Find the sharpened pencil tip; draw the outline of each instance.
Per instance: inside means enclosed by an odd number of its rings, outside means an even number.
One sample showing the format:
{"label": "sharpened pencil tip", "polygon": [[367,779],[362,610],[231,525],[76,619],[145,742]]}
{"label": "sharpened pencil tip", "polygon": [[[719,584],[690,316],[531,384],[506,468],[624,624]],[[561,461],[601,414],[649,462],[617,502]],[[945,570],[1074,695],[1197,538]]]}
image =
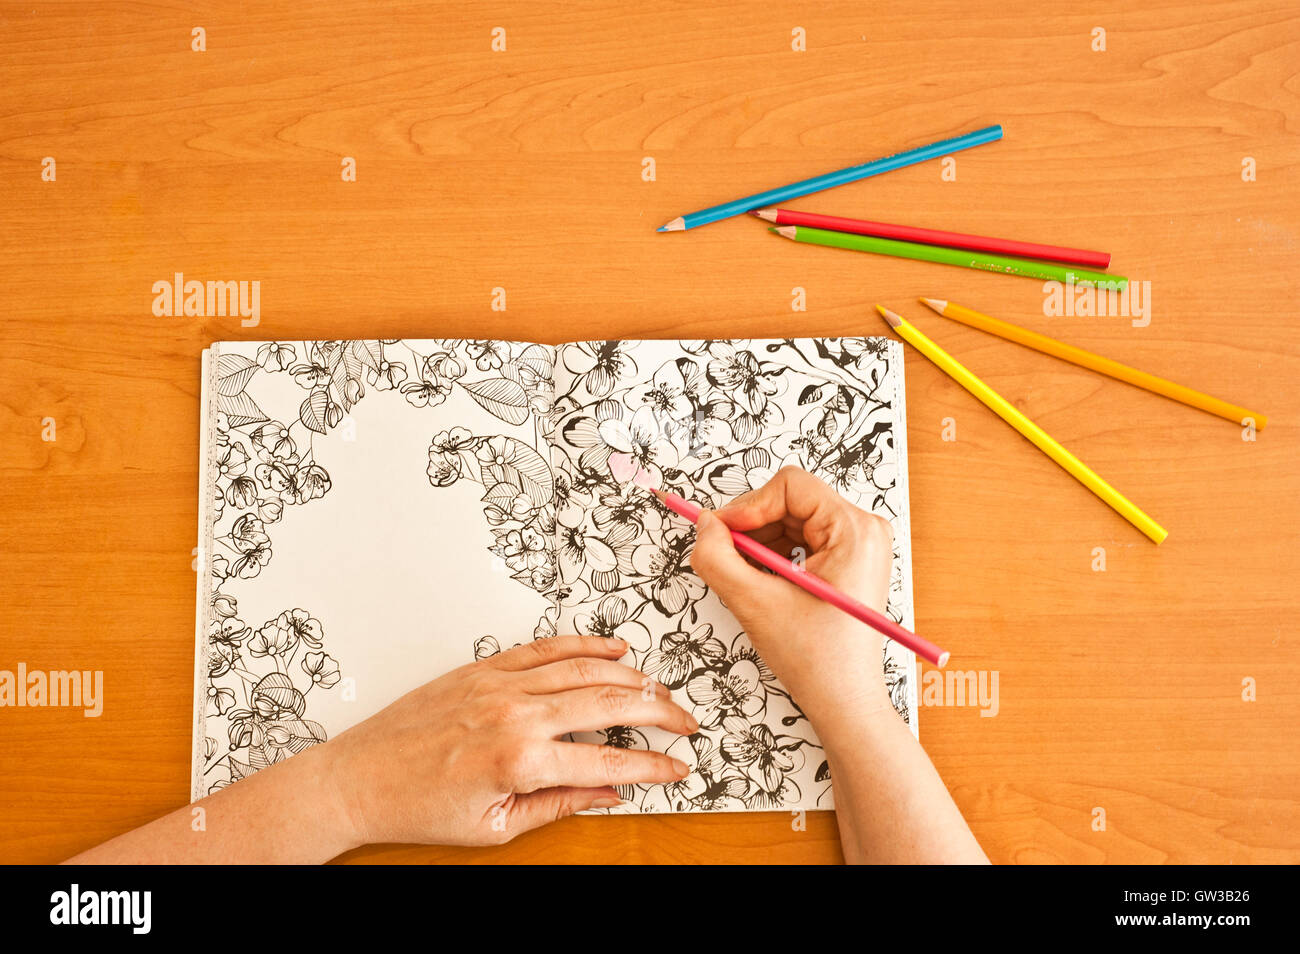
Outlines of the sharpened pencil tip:
{"label": "sharpened pencil tip", "polygon": [[750,214],[763,220],[774,223],[777,221],[777,214],[778,210],[773,208],[766,208],[768,209],[751,210]]}
{"label": "sharpened pencil tip", "polygon": [[797,227],[792,226],[773,227],[768,230],[788,239],[797,239]]}
{"label": "sharpened pencil tip", "polygon": [[685,223],[683,217],[678,217],[669,222],[657,229],[658,232],[663,232],[680,231],[685,230]]}
{"label": "sharpened pencil tip", "polygon": [[943,314],[947,306],[948,302],[943,300],[922,297],[919,300],[937,312]]}
{"label": "sharpened pencil tip", "polygon": [[903,319],[900,316],[881,305],[875,305],[882,316],[892,328],[897,328],[901,324]]}

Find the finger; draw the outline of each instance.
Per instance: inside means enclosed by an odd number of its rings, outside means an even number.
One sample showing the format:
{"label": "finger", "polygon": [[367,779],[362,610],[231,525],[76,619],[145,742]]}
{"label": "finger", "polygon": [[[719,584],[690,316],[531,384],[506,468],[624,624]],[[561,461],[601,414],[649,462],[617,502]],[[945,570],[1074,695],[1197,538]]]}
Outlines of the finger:
{"label": "finger", "polygon": [[609,685],[650,692],[667,698],[669,690],[651,677],[632,667],[612,660],[587,657],[577,657],[548,664],[529,670],[522,675],[519,683],[525,692],[533,694],[548,694],[590,686]]}
{"label": "finger", "polygon": [[754,566],[738,553],[728,529],[711,511],[702,511],[697,519],[695,543],[690,558],[691,567],[730,607],[775,605],[766,601],[774,600],[780,592],[775,579]]}
{"label": "finger", "polygon": [[768,524],[754,529],[743,531],[747,535],[760,542],[770,546],[772,541],[785,537],[790,537],[800,543],[804,542],[802,530],[803,521],[788,515],[784,520]]}
{"label": "finger", "polygon": [[537,721],[538,728],[551,737],[573,732],[595,731],[614,726],[655,726],[680,735],[691,735],[700,729],[697,720],[684,709],[669,699],[656,694],[649,697],[640,690],[614,686],[591,686],[534,698],[544,704],[546,710]]}
{"label": "finger", "polygon": [[784,467],[763,486],[740,496],[717,512],[720,519],[731,529],[745,531],[776,522],[782,522],[789,526],[788,518],[794,518],[805,537],[815,549],[820,549],[832,540],[837,528],[852,518],[851,511],[856,509],[820,479],[796,467]]}
{"label": "finger", "polygon": [[[783,535],[778,537],[759,541],[772,551],[793,561],[806,560],[811,554],[809,549],[804,542],[794,540],[787,536]],[[742,553],[742,557],[751,565],[761,569],[763,565],[750,556]],[[750,536],[755,536],[751,532]]]}
{"label": "finger", "polygon": [[548,785],[609,786],[640,784],[661,784],[678,781],[687,776],[691,770],[686,763],[659,752],[585,743],[565,742],[552,742],[546,759],[548,767],[542,774],[543,783]]}
{"label": "finger", "polygon": [[543,789],[516,796],[506,818],[506,838],[511,838],[519,834],[542,826],[579,812],[595,808],[608,808],[620,804],[622,800],[613,788],[607,786],[591,787],[558,786]]}
{"label": "finger", "polygon": [[787,516],[783,522],[783,526],[787,535],[796,542],[802,545],[806,545],[807,541],[803,531],[804,521],[793,517]]}
{"label": "finger", "polygon": [[567,659],[585,656],[607,659],[616,659],[627,652],[628,644],[621,639],[593,636],[564,635],[537,639],[482,660],[482,665],[505,671],[518,671],[530,669]]}
{"label": "finger", "polygon": [[782,523],[776,522],[754,529],[746,531],[747,535],[761,543],[770,546],[772,542],[786,535],[786,526]]}

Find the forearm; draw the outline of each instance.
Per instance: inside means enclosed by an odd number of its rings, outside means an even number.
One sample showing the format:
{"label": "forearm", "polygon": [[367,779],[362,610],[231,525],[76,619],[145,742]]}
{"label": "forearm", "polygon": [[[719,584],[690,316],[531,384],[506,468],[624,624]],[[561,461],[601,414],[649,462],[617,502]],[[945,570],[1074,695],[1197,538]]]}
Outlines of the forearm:
{"label": "forearm", "polygon": [[859,713],[840,713],[816,726],[825,746],[833,782],[836,811],[845,858],[849,863],[912,864],[939,863],[988,863],[985,856],[924,750],[892,708]]}
{"label": "forearm", "polygon": [[258,772],[240,782],[69,859],[68,864],[216,864],[241,863],[310,864],[324,862],[354,846],[348,821],[333,786],[329,746],[317,746]]}

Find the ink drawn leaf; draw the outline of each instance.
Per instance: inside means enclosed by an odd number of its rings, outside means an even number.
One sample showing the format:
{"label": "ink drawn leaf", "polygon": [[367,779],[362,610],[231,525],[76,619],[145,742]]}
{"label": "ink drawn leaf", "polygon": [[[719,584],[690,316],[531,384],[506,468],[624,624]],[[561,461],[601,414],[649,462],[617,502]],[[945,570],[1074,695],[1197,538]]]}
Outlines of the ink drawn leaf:
{"label": "ink drawn leaf", "polygon": [[829,410],[844,413],[851,413],[855,402],[853,393],[847,388],[841,385],[837,389],[834,399],[826,405]]}
{"label": "ink drawn leaf", "polygon": [[326,412],[329,402],[328,396],[324,390],[313,390],[300,406],[299,417],[304,426],[318,433],[325,434],[327,430],[326,421]]}
{"label": "ink drawn leaf", "polygon": [[511,512],[512,504],[520,491],[517,486],[507,481],[501,481],[494,484],[481,499],[485,503],[507,514]]}
{"label": "ink drawn leaf", "polygon": [[819,385],[814,383],[806,386],[801,392],[798,399],[798,405],[803,406],[817,402],[821,397],[825,385]]}
{"label": "ink drawn leaf", "polygon": [[255,361],[245,356],[237,354],[223,354],[218,357],[217,380],[217,390],[220,395],[233,396],[244,391],[250,379],[259,367]]}
{"label": "ink drawn leaf", "polygon": [[[540,506],[551,501],[554,489],[553,478],[549,463],[538,451],[523,441],[511,437],[499,436],[489,440],[479,454],[485,485],[489,477],[499,484],[504,482],[527,495],[534,505]],[[499,493],[498,488],[493,487],[492,494]]]}
{"label": "ink drawn leaf", "polygon": [[326,741],[327,735],[323,726],[317,722],[301,719],[283,719],[270,723],[267,727],[267,737],[278,747],[296,753],[320,742]]}
{"label": "ink drawn leaf", "polygon": [[268,705],[278,711],[291,711],[300,717],[305,707],[305,697],[294,685],[291,679],[283,673],[276,671],[265,675],[251,691],[250,699],[258,709]]}
{"label": "ink drawn leaf", "polygon": [[814,780],[817,782],[825,781],[830,779],[830,773],[828,761],[823,760],[817,769]]}
{"label": "ink drawn leaf", "polygon": [[239,427],[254,423],[258,423],[269,420],[268,416],[264,413],[246,392],[228,395],[218,392],[217,399],[218,410],[226,415],[230,426]]}
{"label": "ink drawn leaf", "polygon": [[338,402],[346,412],[350,410],[364,393],[364,386],[362,380],[365,366],[357,356],[348,350],[343,350],[342,359],[331,368],[331,382],[338,396]]}
{"label": "ink drawn leaf", "polygon": [[350,350],[353,357],[365,366],[377,372],[383,359],[382,345],[376,340],[353,340],[350,344]]}
{"label": "ink drawn leaf", "polygon": [[503,377],[467,383],[462,385],[474,400],[488,412],[501,419],[515,425],[523,424],[529,418],[528,398],[526,390],[519,383]]}
{"label": "ink drawn leaf", "polygon": [[337,395],[339,402],[346,412],[351,409],[352,403],[348,396],[346,387],[349,376],[346,364],[348,359],[345,355],[344,360],[334,365],[331,371],[331,383]]}
{"label": "ink drawn leaf", "polygon": [[521,384],[528,384],[521,373],[527,368],[537,380],[549,380],[553,377],[554,365],[550,352],[542,345],[533,344],[524,349],[519,356],[504,366],[502,370],[504,376]]}

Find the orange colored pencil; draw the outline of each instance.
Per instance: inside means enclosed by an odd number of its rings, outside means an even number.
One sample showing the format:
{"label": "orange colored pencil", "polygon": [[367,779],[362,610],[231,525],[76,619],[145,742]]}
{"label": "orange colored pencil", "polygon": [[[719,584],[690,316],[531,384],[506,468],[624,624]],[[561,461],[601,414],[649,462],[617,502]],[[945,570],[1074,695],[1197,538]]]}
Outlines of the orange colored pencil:
{"label": "orange colored pencil", "polygon": [[1264,428],[1268,418],[1250,410],[1071,345],[944,300],[922,298],[921,301],[940,314],[983,331],[1172,399],[1242,425],[1249,419],[1257,431]]}

